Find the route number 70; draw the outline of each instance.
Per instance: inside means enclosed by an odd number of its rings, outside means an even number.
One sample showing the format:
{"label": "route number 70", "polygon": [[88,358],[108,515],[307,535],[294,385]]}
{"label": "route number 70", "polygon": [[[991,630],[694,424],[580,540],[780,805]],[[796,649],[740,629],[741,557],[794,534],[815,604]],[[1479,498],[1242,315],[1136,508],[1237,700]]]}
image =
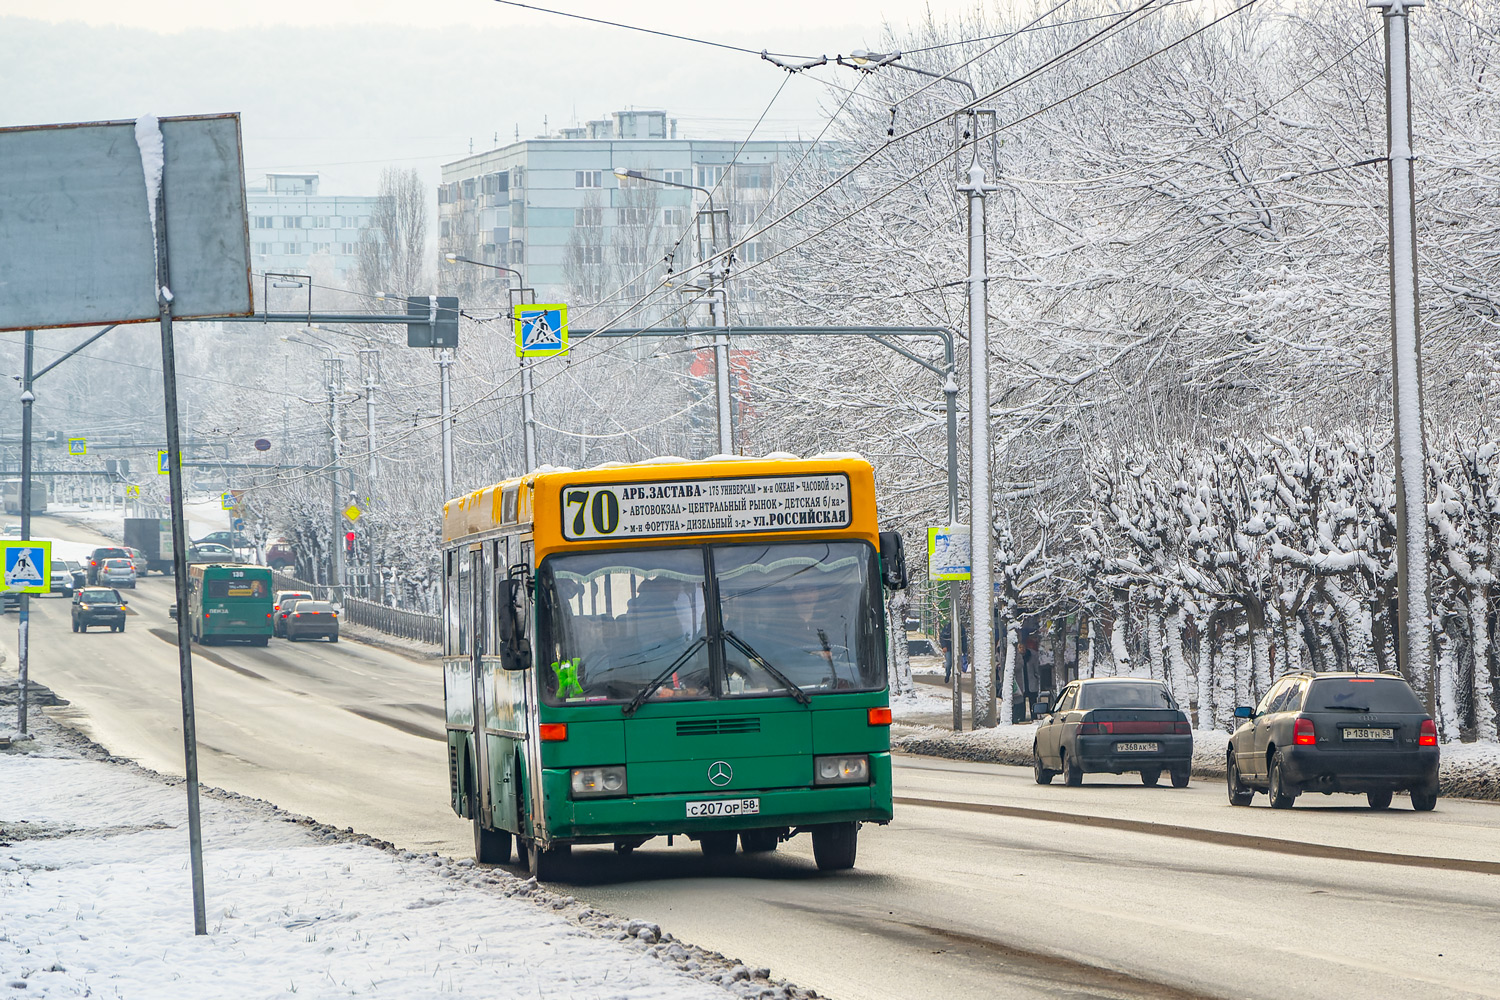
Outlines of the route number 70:
{"label": "route number 70", "polygon": [[564,494],[565,520],[567,515],[566,510],[572,510],[573,515],[571,537],[580,538],[592,535],[611,535],[618,529],[620,517],[619,499],[611,489],[602,488],[591,492],[585,489],[569,489]]}

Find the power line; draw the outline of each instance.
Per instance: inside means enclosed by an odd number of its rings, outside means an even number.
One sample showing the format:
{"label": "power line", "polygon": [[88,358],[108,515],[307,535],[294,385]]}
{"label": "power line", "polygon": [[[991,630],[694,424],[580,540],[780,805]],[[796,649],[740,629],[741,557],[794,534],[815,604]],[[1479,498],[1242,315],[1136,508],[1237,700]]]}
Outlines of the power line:
{"label": "power line", "polygon": [[[507,6],[560,16],[574,19],[702,45],[759,56],[763,50],[755,50],[705,39],[668,32],[625,23],[600,19],[566,11],[556,10],[508,0],[494,0],[494,2]],[[787,53],[774,53],[778,55],[788,55],[794,58],[815,58]]]}

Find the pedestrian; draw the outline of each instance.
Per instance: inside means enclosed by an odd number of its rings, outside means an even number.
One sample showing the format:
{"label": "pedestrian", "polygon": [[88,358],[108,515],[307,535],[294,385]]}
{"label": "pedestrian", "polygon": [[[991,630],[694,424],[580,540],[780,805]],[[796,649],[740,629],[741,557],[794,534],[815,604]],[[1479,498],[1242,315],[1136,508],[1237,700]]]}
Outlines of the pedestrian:
{"label": "pedestrian", "polygon": [[953,658],[951,644],[951,627],[948,621],[944,619],[939,626],[938,639],[938,644],[944,656],[944,684],[951,683],[953,664]]}

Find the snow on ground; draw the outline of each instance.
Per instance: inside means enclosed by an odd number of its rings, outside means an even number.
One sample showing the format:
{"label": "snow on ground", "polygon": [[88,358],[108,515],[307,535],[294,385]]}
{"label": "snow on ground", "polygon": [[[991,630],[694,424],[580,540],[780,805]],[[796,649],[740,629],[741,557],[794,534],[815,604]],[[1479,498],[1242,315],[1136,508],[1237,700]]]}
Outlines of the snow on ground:
{"label": "snow on ground", "polygon": [[389,845],[334,830],[231,793],[206,793],[202,799],[208,935],[194,937],[184,796],[181,785],[102,754],[76,736],[39,717],[36,741],[0,754],[0,989],[15,997],[110,997],[164,1000],[228,997],[358,997],[397,1000],[444,996],[688,1000],[815,995],[681,942],[647,922],[618,920],[496,869],[397,850]]}
{"label": "snow on ground", "polygon": [[[85,524],[109,538],[119,540],[123,538],[124,511],[119,507],[97,504],[54,504],[49,504],[46,514]],[[190,497],[184,507],[190,539],[197,539],[212,532],[230,529],[233,513],[222,509],[220,495]]]}

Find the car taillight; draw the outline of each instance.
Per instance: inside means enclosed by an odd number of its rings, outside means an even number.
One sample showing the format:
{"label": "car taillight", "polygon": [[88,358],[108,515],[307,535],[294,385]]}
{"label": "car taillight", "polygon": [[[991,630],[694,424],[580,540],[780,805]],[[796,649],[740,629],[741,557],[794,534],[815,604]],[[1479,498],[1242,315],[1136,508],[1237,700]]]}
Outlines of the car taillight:
{"label": "car taillight", "polygon": [[1437,733],[1434,720],[1430,719],[1426,719],[1421,723],[1418,740],[1419,745],[1424,746],[1438,746]]}
{"label": "car taillight", "polygon": [[1080,724],[1078,730],[1078,735],[1096,735],[1102,733],[1109,733],[1112,729],[1111,723],[1086,722]]}
{"label": "car taillight", "polygon": [[1186,721],[1179,721],[1174,724],[1174,733],[1181,735],[1191,734],[1191,724]]}
{"label": "car taillight", "polygon": [[539,735],[541,740],[550,742],[565,741],[567,737],[567,724],[563,723],[539,724]]}
{"label": "car taillight", "polygon": [[295,618],[299,618],[301,617],[301,613],[293,613],[292,617]]}
{"label": "car taillight", "polygon": [[868,724],[872,726],[888,726],[892,724],[892,712],[890,708],[886,707],[880,708],[872,708],[868,709],[867,716]]}
{"label": "car taillight", "polygon": [[1315,728],[1312,718],[1299,717],[1294,720],[1293,735],[1295,745],[1316,745],[1316,740]]}

